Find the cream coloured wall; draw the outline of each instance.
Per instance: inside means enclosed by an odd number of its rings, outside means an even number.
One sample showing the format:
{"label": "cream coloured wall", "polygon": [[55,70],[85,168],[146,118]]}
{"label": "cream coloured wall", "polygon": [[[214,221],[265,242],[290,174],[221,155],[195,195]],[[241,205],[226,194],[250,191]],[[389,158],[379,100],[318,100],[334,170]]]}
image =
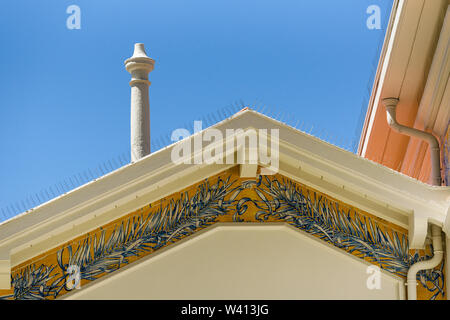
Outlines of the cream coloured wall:
{"label": "cream coloured wall", "polygon": [[369,290],[366,283],[369,276],[367,272],[368,263],[313,237],[286,224],[237,224],[219,223],[160,251],[127,266],[110,275],[63,296],[64,299],[404,299],[404,280],[384,272],[380,273],[380,289]]}

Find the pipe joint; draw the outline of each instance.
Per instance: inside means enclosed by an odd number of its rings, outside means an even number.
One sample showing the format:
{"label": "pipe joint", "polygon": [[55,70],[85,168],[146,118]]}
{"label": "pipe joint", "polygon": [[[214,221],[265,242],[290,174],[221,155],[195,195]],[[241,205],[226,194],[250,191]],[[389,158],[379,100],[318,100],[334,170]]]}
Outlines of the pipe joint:
{"label": "pipe joint", "polygon": [[402,125],[397,122],[396,115],[396,110],[399,100],[400,99],[394,98],[386,98],[381,101],[385,105],[386,112],[387,122],[390,127],[397,132],[426,141],[429,145],[431,161],[431,171],[430,180],[433,185],[441,185],[440,153],[440,148],[439,143],[436,137],[432,134],[425,131],[419,130],[415,128]]}

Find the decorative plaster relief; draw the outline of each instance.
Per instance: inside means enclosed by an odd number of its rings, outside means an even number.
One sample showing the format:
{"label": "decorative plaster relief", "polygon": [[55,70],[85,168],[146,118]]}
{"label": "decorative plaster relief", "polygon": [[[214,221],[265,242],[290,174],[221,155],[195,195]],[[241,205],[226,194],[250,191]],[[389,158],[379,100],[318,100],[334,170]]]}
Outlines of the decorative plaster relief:
{"label": "decorative plaster relief", "polygon": [[[80,272],[82,286],[175,242],[217,222],[250,222],[259,223],[284,222],[319,238],[333,245],[392,273],[405,278],[410,265],[418,261],[430,258],[430,247],[425,251],[409,250],[407,236],[408,231],[370,214],[357,209],[301,184],[280,175],[267,176],[250,179],[241,178],[235,169],[231,169],[217,176],[206,179],[202,182],[142,208],[87,234],[13,268],[11,281],[12,290],[0,290],[0,299],[54,299],[74,289],[66,281],[71,277],[70,267],[75,265]],[[417,278],[420,283],[418,291],[418,299],[445,299],[444,286],[443,263],[435,269],[419,272]]]}

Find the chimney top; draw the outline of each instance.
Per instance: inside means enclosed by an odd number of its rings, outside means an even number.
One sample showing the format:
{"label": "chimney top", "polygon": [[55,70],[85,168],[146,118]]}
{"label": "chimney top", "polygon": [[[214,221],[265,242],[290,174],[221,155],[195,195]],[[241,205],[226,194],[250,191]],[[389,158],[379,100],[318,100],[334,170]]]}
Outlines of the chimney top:
{"label": "chimney top", "polygon": [[133,58],[134,57],[146,57],[148,58],[145,51],[144,44],[142,43],[135,43],[134,48]]}
{"label": "chimney top", "polygon": [[150,82],[148,79],[148,73],[153,70],[155,61],[147,56],[144,48],[144,44],[140,43],[136,43],[134,46],[134,51],[133,56],[125,61],[126,70],[131,74],[131,79],[130,83],[131,89],[131,136],[131,158],[132,162],[136,161],[150,153],[150,121],[149,98],[149,88]]}
{"label": "chimney top", "polygon": [[134,48],[133,56],[125,60],[125,66],[127,71],[131,73],[136,69],[143,70],[141,71],[146,71],[147,73],[152,71],[154,66],[154,60],[148,57],[145,51],[144,44],[142,43],[135,43]]}

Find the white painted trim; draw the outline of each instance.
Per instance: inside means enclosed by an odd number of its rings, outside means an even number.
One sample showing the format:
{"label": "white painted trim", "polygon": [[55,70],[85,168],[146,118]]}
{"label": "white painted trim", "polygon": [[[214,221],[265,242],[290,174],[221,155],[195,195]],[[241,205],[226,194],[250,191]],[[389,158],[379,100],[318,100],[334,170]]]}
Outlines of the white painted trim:
{"label": "white painted trim", "polygon": [[257,174],[258,164],[252,164],[247,163],[243,164],[240,164],[239,173],[241,178],[256,178]]}
{"label": "white painted trim", "polygon": [[450,116],[450,81],[449,77],[450,73],[450,4],[446,13],[435,52],[419,107],[416,119],[415,127],[427,129],[430,128],[440,137],[444,134],[447,127]]}
{"label": "white painted trim", "polygon": [[380,100],[381,91],[389,69],[391,57],[398,31],[405,2],[405,0],[394,0],[390,16],[390,20],[387,29],[384,42],[373,85],[369,102],[364,126],[361,134],[358,152],[362,157],[365,157],[368,143],[373,126],[373,124]]}
{"label": "white painted trim", "polygon": [[[232,165],[176,165],[170,161],[171,151],[176,143],[149,155],[136,162],[123,167],[19,216],[0,224],[0,260],[9,261],[12,267],[24,261],[129,213],[144,205],[187,187],[194,183],[232,167]],[[406,227],[406,217],[413,217],[415,226],[421,226],[429,220],[442,226],[446,218],[450,202],[450,188],[430,186],[390,169],[346,151],[251,110],[246,110],[213,126],[219,130],[243,128],[270,129],[279,129],[280,137],[280,167],[288,168],[285,173],[298,179],[309,177],[305,183],[335,197],[339,200],[346,201],[358,208],[367,208],[369,212]],[[418,247],[423,247],[424,233],[411,233],[410,242]]]}

